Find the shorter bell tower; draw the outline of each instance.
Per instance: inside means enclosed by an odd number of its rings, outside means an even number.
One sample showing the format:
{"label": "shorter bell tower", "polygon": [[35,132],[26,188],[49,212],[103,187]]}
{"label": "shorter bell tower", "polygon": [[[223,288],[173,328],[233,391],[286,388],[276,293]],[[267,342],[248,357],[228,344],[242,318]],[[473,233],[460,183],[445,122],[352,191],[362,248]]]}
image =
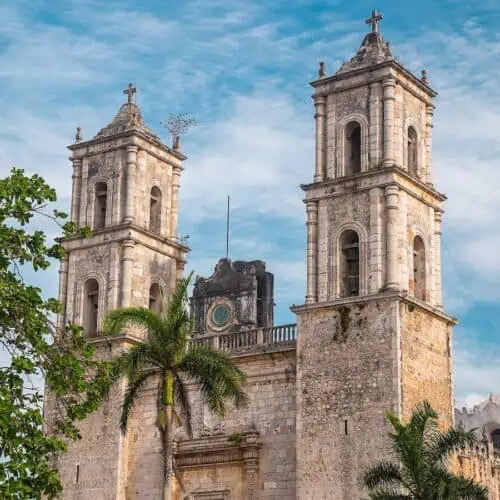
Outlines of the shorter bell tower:
{"label": "shorter bell tower", "polygon": [[315,166],[313,182],[303,185],[307,217],[307,291],[304,305],[293,307],[298,319],[297,364],[297,498],[350,500],[364,497],[362,478],[367,469],[389,453],[390,445],[385,414],[389,409],[406,419],[418,402],[428,399],[447,425],[452,421],[452,373],[451,338],[454,319],[443,312],[441,293],[441,204],[447,198],[433,187],[431,156],[433,99],[436,95],[425,77],[416,77],[396,60],[378,28],[382,16],[375,11],[367,21],[371,26],[355,56],[330,77],[321,63],[318,79],[313,81],[316,129]]}
{"label": "shorter bell tower", "polygon": [[[93,231],[88,239],[77,236],[65,239],[62,244],[68,253],[60,268],[59,300],[63,307],[58,322],[81,325],[88,342],[96,345],[98,357],[110,357],[141,341],[144,333],[128,329],[116,337],[102,337],[102,324],[108,312],[119,307],[149,307],[159,313],[182,274],[188,248],[180,242],[177,232],[180,178],[185,157],[179,149],[166,146],[145,124],[139,107],[134,101],[135,87],[131,84],[124,92],[128,97],[112,121],[89,140],[84,141],[78,128],[75,143],[70,146],[73,175],[71,207],[71,219],[79,228],[88,227]],[[82,439],[69,445],[68,452],[59,456],[57,465],[64,488],[64,498],[126,499],[127,480],[133,480],[134,443],[120,433],[119,414],[125,389],[125,382],[117,384],[101,408],[80,424]],[[45,411],[49,429],[53,402],[48,394]]]}

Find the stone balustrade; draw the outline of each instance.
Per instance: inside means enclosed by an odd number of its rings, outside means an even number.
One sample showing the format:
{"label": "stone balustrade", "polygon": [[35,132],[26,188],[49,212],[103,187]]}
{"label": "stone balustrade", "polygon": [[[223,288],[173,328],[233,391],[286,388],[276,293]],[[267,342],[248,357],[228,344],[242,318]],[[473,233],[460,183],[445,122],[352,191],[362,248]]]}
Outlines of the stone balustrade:
{"label": "stone balustrade", "polygon": [[218,334],[195,336],[191,341],[199,345],[209,345],[214,348],[219,349],[225,349],[234,352],[244,351],[242,352],[277,350],[295,348],[295,344],[297,337],[297,331],[296,324],[287,324],[265,328],[260,328],[249,330],[245,330],[226,332]]}

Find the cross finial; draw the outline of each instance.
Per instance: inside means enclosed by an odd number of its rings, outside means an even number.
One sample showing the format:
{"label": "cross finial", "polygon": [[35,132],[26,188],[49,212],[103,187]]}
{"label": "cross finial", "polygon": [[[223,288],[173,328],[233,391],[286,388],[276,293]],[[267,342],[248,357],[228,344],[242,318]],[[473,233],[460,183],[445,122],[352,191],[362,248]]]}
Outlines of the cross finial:
{"label": "cross finial", "polygon": [[383,16],[376,10],[372,10],[372,14],[370,18],[366,19],[365,23],[371,25],[372,27],[372,32],[377,34],[378,30],[378,24],[383,18]]}
{"label": "cross finial", "polygon": [[123,89],[123,93],[127,95],[128,101],[128,103],[132,103],[133,101],[133,96],[137,91],[136,87],[131,83],[129,83],[128,88],[124,90]]}

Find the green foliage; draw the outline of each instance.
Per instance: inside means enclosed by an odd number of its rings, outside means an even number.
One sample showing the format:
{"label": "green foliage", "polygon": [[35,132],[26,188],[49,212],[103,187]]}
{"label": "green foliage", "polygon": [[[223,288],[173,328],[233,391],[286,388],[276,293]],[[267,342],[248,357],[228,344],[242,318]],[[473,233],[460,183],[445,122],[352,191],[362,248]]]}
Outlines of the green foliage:
{"label": "green foliage", "polygon": [[242,442],[243,438],[243,434],[241,433],[233,433],[228,437],[228,441],[234,444],[239,444]]}
{"label": "green foliage", "polygon": [[349,307],[343,306],[339,309],[339,316],[340,330],[337,328],[334,334],[334,340],[339,341],[345,342],[347,339],[347,333],[352,321],[351,318],[351,311]]}
{"label": "green foliage", "polygon": [[393,451],[398,459],[398,462],[382,461],[365,474],[364,483],[370,491],[370,498],[374,500],[396,500],[400,499],[417,500],[488,500],[487,489],[466,478],[452,473],[447,469],[449,458],[458,450],[475,442],[474,433],[452,428],[444,432],[440,431],[438,425],[438,416],[427,401],[416,407],[408,424],[404,424],[397,416],[390,412],[387,417],[395,432],[391,433]]}
{"label": "green foliage", "polygon": [[191,277],[179,281],[176,289],[169,299],[168,307],[164,314],[156,315],[146,308],[131,308],[115,310],[109,313],[104,326],[104,333],[111,335],[118,335],[124,326],[134,326],[148,332],[147,340],[135,346],[115,360],[115,365],[120,372],[125,374],[128,380],[128,388],[123,402],[120,424],[122,432],[126,432],[131,413],[138,400],[140,390],[149,383],[156,382],[159,376],[158,391],[158,414],[156,422],[163,436],[164,458],[166,464],[164,473],[165,489],[168,489],[169,477],[171,473],[172,453],[170,441],[172,437],[172,414],[178,422],[183,422],[189,434],[191,434],[191,410],[186,383],[194,382],[200,390],[203,398],[211,410],[221,417],[227,413],[227,401],[231,400],[237,408],[247,403],[247,396],[243,389],[245,374],[239,367],[234,364],[229,353],[215,350],[192,342],[192,324],[188,312],[188,303],[187,290]]}
{"label": "green foliage", "polygon": [[[43,299],[40,289],[25,282],[22,275],[23,270],[30,266],[35,272],[49,268],[52,259],[62,259],[66,253],[59,243],[48,243],[43,231],[29,229],[42,218],[50,220],[61,228],[64,237],[75,236],[75,226],[65,221],[66,214],[57,210],[47,212],[48,204],[56,201],[56,192],[38,175],[26,176],[22,170],[13,169],[8,177],[0,180],[0,347],[7,360],[0,369],[0,499],[54,498],[62,489],[52,462],[55,455],[66,448],[61,437],[74,438],[80,437],[74,421],[84,418],[96,409],[115,376],[112,363],[100,363],[93,360],[93,348],[86,344],[79,328],[70,326],[58,331],[52,320],[61,308],[55,299]],[[50,406],[54,413],[54,427],[44,434],[42,411],[43,395],[31,378],[44,377],[46,387],[58,398],[53,398]]]}

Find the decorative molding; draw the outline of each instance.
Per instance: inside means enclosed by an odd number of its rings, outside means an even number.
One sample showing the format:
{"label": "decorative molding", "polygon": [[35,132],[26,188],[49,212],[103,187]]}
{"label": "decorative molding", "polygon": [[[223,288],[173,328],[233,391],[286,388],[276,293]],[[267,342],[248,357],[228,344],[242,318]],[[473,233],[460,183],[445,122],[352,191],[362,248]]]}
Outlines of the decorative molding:
{"label": "decorative molding", "polygon": [[177,441],[174,452],[177,467],[181,470],[187,468],[211,466],[230,463],[240,463],[243,467],[248,461],[257,471],[260,453],[259,450],[262,445],[260,441],[260,434],[256,431],[244,431],[241,435],[241,440],[238,442],[229,441],[229,436],[225,434],[216,436],[204,437],[197,439]]}

